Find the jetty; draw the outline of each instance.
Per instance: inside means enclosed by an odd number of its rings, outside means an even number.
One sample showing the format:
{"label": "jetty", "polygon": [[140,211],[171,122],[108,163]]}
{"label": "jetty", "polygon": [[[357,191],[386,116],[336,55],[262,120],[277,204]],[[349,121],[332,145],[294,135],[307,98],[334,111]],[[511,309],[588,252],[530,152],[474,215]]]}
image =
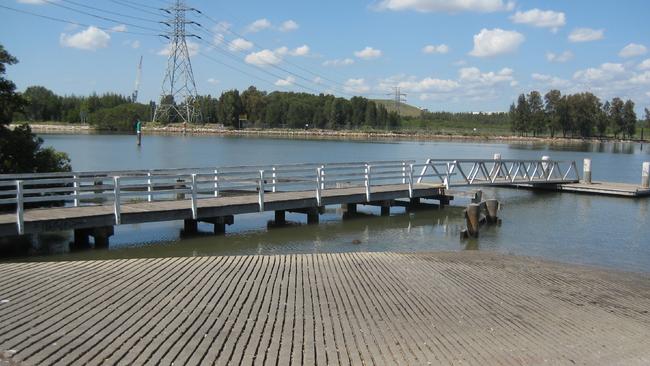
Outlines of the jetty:
{"label": "jetty", "polygon": [[248,364],[360,365],[364,364],[563,365],[647,365],[650,361],[650,281],[646,276],[481,252],[428,254],[358,253],[268,256],[209,257],[0,264],[0,364],[49,365]]}
{"label": "jetty", "polygon": [[496,156],[487,160],[443,160],[429,159],[419,164],[412,160],[317,164],[313,163],[277,165],[96,172],[47,173],[39,174],[0,175],[0,229],[0,237],[68,230],[74,230],[74,246],[86,247],[92,238],[96,247],[107,247],[116,225],[183,220],[185,233],[196,233],[199,221],[214,224],[214,234],[224,234],[227,226],[233,224],[236,215],[260,212],[274,212],[276,225],[285,224],[286,211],[305,214],[309,224],[316,224],[326,205],[342,205],[346,214],[355,213],[358,205],[380,206],[382,215],[390,215],[391,207],[421,207],[425,201],[434,200],[438,206],[447,206],[454,197],[449,193],[451,189],[470,187],[519,187],[593,193],[614,192],[619,195],[638,196],[646,193],[649,189],[615,184],[589,184],[582,181],[575,161],[555,161],[545,157],[540,160],[506,160]]}

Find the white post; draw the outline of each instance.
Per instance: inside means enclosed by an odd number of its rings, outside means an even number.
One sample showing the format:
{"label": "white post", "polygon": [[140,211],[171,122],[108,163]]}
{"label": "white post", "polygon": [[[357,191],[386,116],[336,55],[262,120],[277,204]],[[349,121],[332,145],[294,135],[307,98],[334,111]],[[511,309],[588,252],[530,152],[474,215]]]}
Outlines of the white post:
{"label": "white post", "polygon": [[501,170],[501,165],[502,155],[498,153],[493,154],[493,159],[495,162],[491,170],[489,178],[491,182],[495,182],[498,177],[499,177]]}
{"label": "white post", "polygon": [[413,164],[410,164],[409,166],[408,175],[409,193],[409,198],[413,198]]}
{"label": "white post", "polygon": [[192,173],[191,178],[191,201],[192,217],[195,221],[198,217],[198,212],[197,191],[197,175]]}
{"label": "white post", "polygon": [[152,202],[153,200],[153,195],[151,194],[153,190],[152,184],[152,180],[151,178],[152,176],[151,172],[148,172],[147,175],[148,176],[147,183],[148,198],[148,202]]}
{"label": "white post", "polygon": [[120,194],[120,177],[118,176],[114,178],[114,206],[115,224],[120,226],[121,222],[121,210],[120,203],[121,199]]}
{"label": "white post", "polygon": [[321,165],[320,170],[320,176],[319,174],[321,186],[321,190],[324,190],[325,188],[325,166],[323,165]]}
{"label": "white post", "polygon": [[214,197],[219,197],[219,186],[218,169],[215,169],[214,172]]}
{"label": "white post", "polygon": [[542,162],[543,176],[542,178],[546,180],[550,179],[550,172],[548,168],[549,167],[549,163],[547,163],[551,160],[549,156],[543,156],[542,158]]}
{"label": "white post", "polygon": [[276,172],[276,168],[274,165],[272,168],[272,192],[275,193],[276,191],[276,179],[277,175]]}
{"label": "white post", "polygon": [[365,184],[366,196],[367,202],[370,202],[371,192],[371,183],[372,185],[371,178],[371,174],[372,166],[368,165],[367,164],[365,171]]}
{"label": "white post", "polygon": [[591,184],[592,182],[592,167],[591,169],[592,164],[590,163],[592,163],[591,159],[584,159],[583,168],[583,179],[584,183]]}
{"label": "white post", "polygon": [[642,168],[642,187],[646,189],[650,187],[650,162],[644,162]]}
{"label": "white post", "polygon": [[17,215],[17,230],[19,235],[23,235],[25,230],[24,229],[24,211],[23,188],[23,181],[16,181],[16,203],[17,211],[16,209]]}
{"label": "white post", "polygon": [[78,176],[76,175],[73,176],[74,181],[73,185],[74,191],[74,207],[79,207],[79,197],[78,199],[79,193],[79,187]]}
{"label": "white post", "polygon": [[407,182],[407,175],[406,162],[402,162],[402,184],[406,184]]}
{"label": "white post", "polygon": [[316,197],[318,206],[321,206],[322,198],[322,189],[321,185],[322,181],[322,168],[317,168],[316,171],[317,171],[316,186]]}
{"label": "white post", "polygon": [[264,179],[264,170],[260,170],[259,189],[259,194],[258,201],[260,212],[264,212],[264,193],[265,188]]}

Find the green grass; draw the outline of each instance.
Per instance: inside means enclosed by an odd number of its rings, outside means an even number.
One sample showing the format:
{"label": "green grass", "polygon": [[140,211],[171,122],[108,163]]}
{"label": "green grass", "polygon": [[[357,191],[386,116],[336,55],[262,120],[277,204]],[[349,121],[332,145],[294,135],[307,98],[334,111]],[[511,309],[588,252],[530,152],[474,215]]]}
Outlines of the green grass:
{"label": "green grass", "polygon": [[[419,117],[421,114],[421,110],[417,107],[402,103],[400,109],[401,115],[407,117]],[[396,111],[395,101],[391,100],[384,100],[376,99],[372,101],[380,105],[382,105],[390,112]]]}

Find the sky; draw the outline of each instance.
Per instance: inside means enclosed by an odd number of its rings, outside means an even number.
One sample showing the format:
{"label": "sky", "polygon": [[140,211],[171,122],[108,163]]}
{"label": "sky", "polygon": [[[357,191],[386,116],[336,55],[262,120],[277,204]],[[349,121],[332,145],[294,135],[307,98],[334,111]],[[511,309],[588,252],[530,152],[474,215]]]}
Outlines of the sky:
{"label": "sky", "polygon": [[[199,11],[187,11],[188,19],[201,25],[187,25],[188,34],[200,36],[187,38],[198,94],[215,96],[234,88],[242,90],[253,84],[259,89],[333,94],[348,98],[356,94],[376,99],[392,98],[393,88],[400,87],[408,103],[431,111],[482,112],[506,111],[519,94],[535,90],[545,93],[552,88],[564,93],[591,92],[606,100],[616,96],[636,101],[638,111],[650,106],[650,26],[647,0],[552,0],[548,1],[468,0],[298,0],[253,1],[187,0],[187,5]],[[22,90],[32,85],[42,85],[59,94],[87,95],[91,93],[115,92],[130,95],[134,88],[139,58],[144,57],[139,101],[159,100],[168,57],[168,40],[160,35],[167,31],[168,14],[158,9],[169,7],[170,0],[0,0],[0,41],[21,63],[8,68],[8,76]]]}

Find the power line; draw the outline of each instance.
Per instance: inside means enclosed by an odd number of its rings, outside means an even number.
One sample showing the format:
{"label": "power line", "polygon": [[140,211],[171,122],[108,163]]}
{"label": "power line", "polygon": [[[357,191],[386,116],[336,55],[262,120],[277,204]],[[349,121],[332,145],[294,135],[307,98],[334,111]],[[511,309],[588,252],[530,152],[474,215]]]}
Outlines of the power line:
{"label": "power line", "polygon": [[135,28],[152,31],[157,32],[161,30],[142,26],[117,20],[103,16],[95,14],[81,10],[66,6],[50,0],[41,0],[51,5],[63,8],[72,11],[86,15],[96,18],[115,23],[119,25],[123,24],[128,25]]}
{"label": "power line", "polygon": [[95,7],[93,6],[82,4],[74,1],[68,0],[58,0],[68,3],[81,7],[90,9],[103,12],[106,13],[120,16],[132,19],[154,23],[158,23],[156,24],[162,23],[158,20],[154,20],[146,18],[124,14]]}
{"label": "power line", "polygon": [[[0,8],[3,8],[12,11],[45,19],[62,23],[85,27],[90,27],[91,25],[74,21],[49,16],[40,14],[33,12],[14,8],[2,5],[0,5]],[[127,31],[116,31],[117,32],[121,33],[139,35],[150,36],[154,36],[158,37],[160,35],[156,34]],[[97,28],[106,31],[115,31],[114,29],[98,26],[94,26]]]}
{"label": "power line", "polygon": [[406,100],[407,94],[401,92],[401,88],[399,86],[393,87],[393,93],[387,95],[391,96],[392,95],[394,99],[395,107],[395,108],[397,112],[401,117],[401,104],[406,102]]}
{"label": "power line", "polygon": [[[158,16],[162,14],[159,12],[164,12],[164,10],[159,8],[143,5],[125,0],[109,0],[109,1],[119,5],[145,13]],[[155,12],[147,9],[151,9],[159,11]]]}
{"label": "power line", "polygon": [[[323,80],[326,80],[343,88],[344,90],[347,86],[346,85],[323,75],[314,72],[297,64],[285,59],[284,61],[289,64],[299,69]],[[267,49],[263,45],[257,44],[249,39],[248,39],[243,35],[239,33],[228,28],[224,28],[224,31],[247,41],[251,43],[256,49],[260,50]],[[199,14],[212,22],[216,25],[219,25],[220,23],[208,15],[204,13],[199,10],[197,10]],[[351,95],[351,94],[344,92],[344,94]]]}

